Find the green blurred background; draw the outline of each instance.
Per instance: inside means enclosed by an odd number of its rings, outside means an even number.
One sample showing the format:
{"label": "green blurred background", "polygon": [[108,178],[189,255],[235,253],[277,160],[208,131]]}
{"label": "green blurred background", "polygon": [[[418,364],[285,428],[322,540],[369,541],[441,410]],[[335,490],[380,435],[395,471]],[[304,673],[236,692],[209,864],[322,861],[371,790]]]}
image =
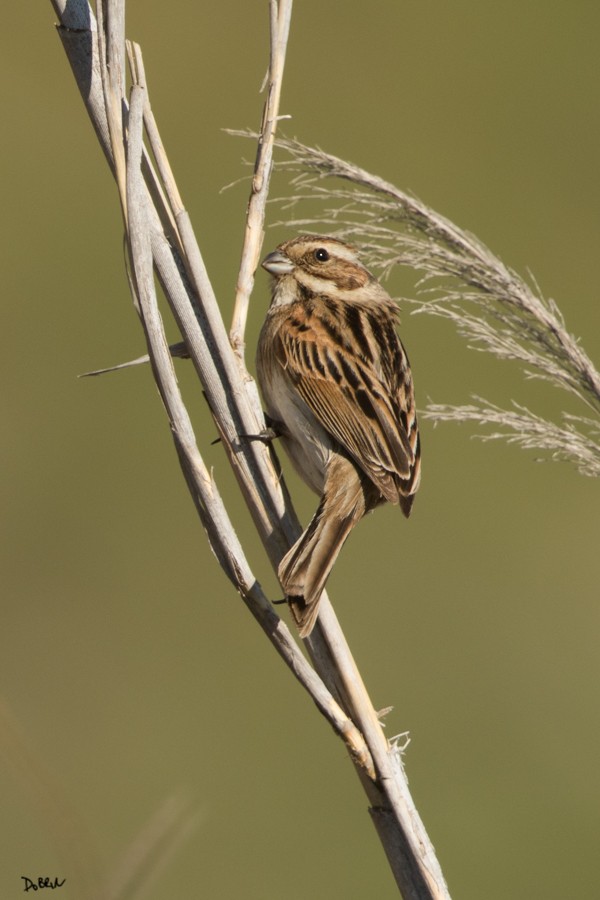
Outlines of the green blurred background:
{"label": "green blurred background", "polygon": [[[178,794],[198,812],[198,827],[159,875],[144,897],[389,898],[398,896],[345,751],[275,655],[215,564],[184,486],[159,399],[146,368],[83,382],[76,375],[144,352],[124,275],[117,196],[76,89],[47,4],[7,4],[0,38],[3,198],[1,585],[0,670],[4,706],[0,758],[0,898],[14,898],[23,892],[22,875],[67,877],[59,897],[86,900],[165,800]],[[330,582],[331,594],[377,707],[393,705],[388,733],[411,731],[406,759],[410,785],[456,899],[600,897],[600,715],[598,483],[514,447],[473,441],[470,427],[423,423],[425,475],[409,524],[391,507],[377,512],[353,535]],[[509,265],[536,278],[596,363],[600,360],[599,265],[600,222],[598,37],[600,7],[589,0],[510,2],[375,0],[371,3],[298,0],[294,13],[282,104],[286,133],[340,155],[406,188],[485,241]],[[268,47],[266,2],[130,2],[127,34],[142,44],[155,114],[228,323],[241,242],[248,185],[219,190],[242,175],[252,145],[224,134],[222,127],[257,127]],[[467,350],[448,323],[404,313],[402,333],[413,364],[419,402],[467,402],[472,392],[505,404],[515,399],[545,414],[577,409],[555,390],[525,384],[513,368]],[[278,588],[251,528],[185,364],[177,366],[195,413],[202,450],[213,469],[258,577],[274,598]],[[267,302],[266,277],[258,273],[248,337],[250,358]],[[290,477],[299,512],[306,521],[317,500]],[[408,294],[414,279],[397,273],[388,284],[392,294]],[[279,226],[267,232],[265,252],[290,233]]]}

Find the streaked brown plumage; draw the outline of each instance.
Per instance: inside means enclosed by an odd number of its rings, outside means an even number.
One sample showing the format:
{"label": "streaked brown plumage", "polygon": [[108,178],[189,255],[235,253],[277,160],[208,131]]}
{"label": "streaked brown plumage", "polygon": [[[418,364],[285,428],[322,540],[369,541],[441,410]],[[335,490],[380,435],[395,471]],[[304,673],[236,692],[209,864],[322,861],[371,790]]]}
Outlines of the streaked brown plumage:
{"label": "streaked brown plumage", "polygon": [[412,380],[408,359],[396,331],[398,308],[377,280],[361,265],[353,247],[330,237],[304,235],[283,243],[261,263],[273,277],[272,301],[258,342],[257,374],[267,411],[297,472],[322,499],[307,529],[279,564],[279,578],[304,638],[312,631],[318,612],[318,602],[330,571],[348,534],[364,515],[386,500],[399,506],[408,517],[420,479],[420,449]]}

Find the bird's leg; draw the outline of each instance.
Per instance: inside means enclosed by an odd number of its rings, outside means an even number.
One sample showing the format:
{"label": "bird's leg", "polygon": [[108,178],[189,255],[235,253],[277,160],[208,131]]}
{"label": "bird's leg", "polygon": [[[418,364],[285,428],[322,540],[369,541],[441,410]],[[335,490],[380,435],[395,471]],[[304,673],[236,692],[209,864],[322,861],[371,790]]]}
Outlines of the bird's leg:
{"label": "bird's leg", "polygon": [[[286,433],[285,427],[283,423],[273,420],[265,413],[265,419],[266,427],[257,434],[240,434],[239,437],[248,440],[255,440],[260,441],[266,444],[271,444],[277,438]],[[219,437],[211,442],[211,446],[215,445],[221,442],[221,438]]]}
{"label": "bird's leg", "polygon": [[266,427],[260,432],[256,434],[243,434],[239,436],[248,440],[256,440],[261,441],[266,444],[272,443],[272,441],[286,433],[285,425],[282,422],[274,420],[265,413],[265,419]]}

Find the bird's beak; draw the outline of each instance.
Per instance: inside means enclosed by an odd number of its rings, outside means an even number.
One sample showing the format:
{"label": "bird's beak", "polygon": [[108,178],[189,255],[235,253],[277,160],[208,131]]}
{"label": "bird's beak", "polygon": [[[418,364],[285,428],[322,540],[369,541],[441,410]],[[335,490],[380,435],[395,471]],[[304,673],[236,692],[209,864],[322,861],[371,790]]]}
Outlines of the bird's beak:
{"label": "bird's beak", "polygon": [[277,276],[288,274],[292,272],[294,268],[294,263],[284,254],[280,250],[275,250],[266,256],[261,264],[263,268],[271,274]]}

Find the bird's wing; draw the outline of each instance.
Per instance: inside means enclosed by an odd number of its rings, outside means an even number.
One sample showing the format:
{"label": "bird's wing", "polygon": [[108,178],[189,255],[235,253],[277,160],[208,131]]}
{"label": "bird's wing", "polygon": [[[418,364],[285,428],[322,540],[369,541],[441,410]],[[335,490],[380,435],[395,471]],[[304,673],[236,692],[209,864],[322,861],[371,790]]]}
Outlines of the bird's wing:
{"label": "bird's wing", "polygon": [[386,364],[378,366],[348,340],[323,328],[321,319],[311,318],[279,332],[276,356],[298,393],[322,425],[362,469],[389,502],[395,503],[416,490],[416,467],[418,452],[418,437],[411,382],[403,381],[403,373],[409,372],[403,348],[391,322],[392,339],[387,333]]}

